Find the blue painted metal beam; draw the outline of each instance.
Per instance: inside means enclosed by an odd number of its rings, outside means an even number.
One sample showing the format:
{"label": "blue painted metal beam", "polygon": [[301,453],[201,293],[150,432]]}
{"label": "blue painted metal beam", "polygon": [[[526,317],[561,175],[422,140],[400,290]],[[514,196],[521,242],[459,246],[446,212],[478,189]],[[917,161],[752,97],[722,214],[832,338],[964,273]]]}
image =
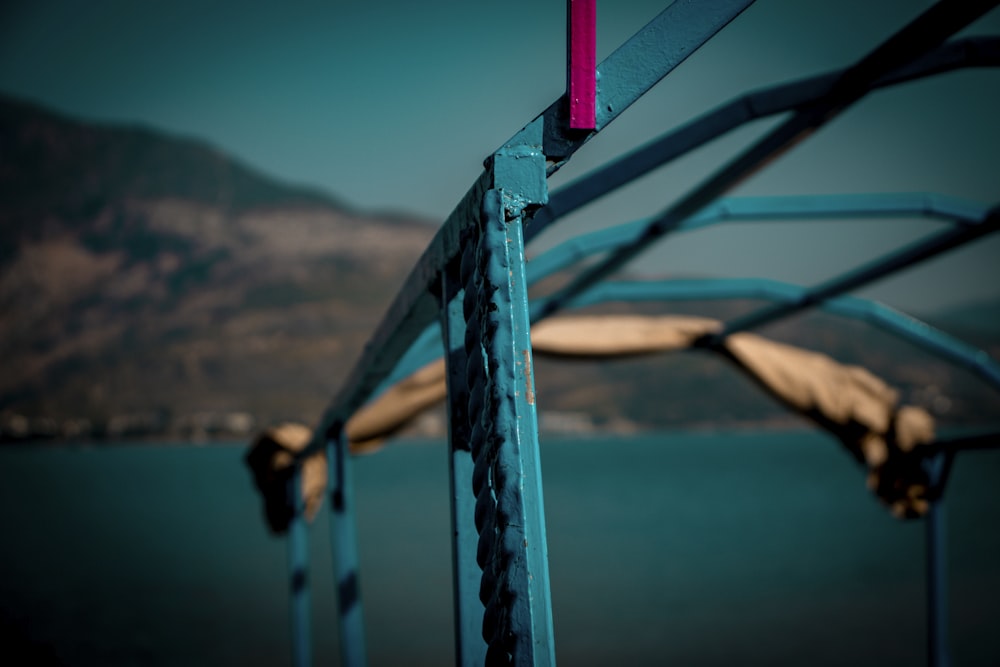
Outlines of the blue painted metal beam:
{"label": "blue painted metal beam", "polygon": [[809,289],[798,302],[778,305],[751,313],[726,324],[724,331],[711,339],[716,340],[734,332],[753,329],[811,307],[833,297],[847,292],[974,240],[1000,229],[1000,205],[991,210],[979,223],[946,230],[916,242],[900,250],[883,256],[847,273]]}
{"label": "blue painted metal beam", "polygon": [[[965,226],[974,225],[986,218],[989,208],[979,204],[941,195],[921,193],[855,194],[733,198],[723,198],[679,225],[675,232],[691,231],[721,223],[764,221],[798,221],[856,217],[875,218],[919,217],[940,220]],[[888,331],[901,335],[934,353],[973,371],[993,386],[998,386],[996,364],[988,355],[903,314],[881,305],[854,299],[841,299],[827,309],[848,316],[866,320]],[[576,237],[531,260],[527,267],[527,282],[531,285],[594,254],[611,250],[640,239],[649,220],[640,220]],[[659,287],[660,283],[644,283],[642,288],[661,295],[648,298],[676,299],[685,288],[695,290],[693,298],[757,298],[780,301],[788,304],[805,299],[804,288],[770,281],[752,280],[737,282],[713,280],[683,287],[684,281],[670,283],[671,287]],[[387,387],[440,355],[440,330],[436,324],[425,331],[385,383]],[[573,299],[570,306],[598,302],[608,298],[625,299],[623,283],[600,283]],[[544,297],[532,304],[533,320],[537,321],[544,309]],[[925,331],[916,337],[909,334],[916,331]]]}
{"label": "blue painted metal beam", "polygon": [[478,537],[474,519],[475,497],[472,484],[473,472],[473,461],[470,449],[469,391],[466,383],[467,369],[465,350],[466,323],[463,312],[464,290],[455,291],[451,282],[457,282],[446,273],[442,282],[442,325],[447,361],[448,459],[450,486],[452,569],[456,664],[464,667],[484,664],[487,646],[482,637],[482,608],[478,594],[482,572],[476,561]]}
{"label": "blue painted metal beam", "polygon": [[[525,232],[526,243],[532,240],[557,219],[740,126],[757,119],[793,110],[822,98],[829,93],[835,82],[846,70],[832,72],[752,92],[739,97],[707,113],[574,181],[553,193],[547,206],[535,213]],[[1000,37],[976,37],[953,41],[938,48],[919,60],[876,81],[872,89],[885,87],[962,68],[1000,66]]]}
{"label": "blue painted metal beam", "polygon": [[[464,351],[467,364],[469,441],[474,463],[472,486],[476,498],[474,519],[479,535],[477,562],[483,570],[479,598],[485,606],[482,631],[487,644],[487,664],[554,665],[555,659],[543,500],[523,250],[518,192],[518,178],[502,184],[509,190],[490,190],[483,201],[482,223],[474,244],[468,244],[461,265],[466,325]],[[544,171],[544,162],[537,162],[537,168]]]}
{"label": "blue painted metal beam", "polygon": [[292,666],[297,667],[310,667],[312,663],[311,622],[311,605],[309,587],[309,551],[308,528],[305,516],[305,504],[301,491],[302,470],[300,466],[293,466],[287,490],[290,505],[293,509],[291,518],[289,522],[287,538],[292,638]]}
{"label": "blue painted metal beam", "polygon": [[[917,217],[960,223],[976,223],[986,215],[987,208],[979,204],[940,195],[920,193],[860,194],[723,198],[676,226],[673,232],[685,232],[726,222],[819,220],[835,218],[884,218]],[[591,255],[612,250],[640,241],[652,220],[644,219],[575,237],[531,260],[528,267],[530,285]],[[544,308],[540,303],[532,307],[539,313]]]}
{"label": "blue painted metal beam", "polygon": [[352,466],[346,434],[340,428],[334,428],[327,434],[326,445],[327,460],[329,468],[328,485],[331,545],[339,620],[339,636],[342,664],[346,667],[360,667],[367,664],[363,614],[360,589],[359,561]]}
{"label": "blue painted metal beam", "polygon": [[788,120],[777,127],[666,210],[647,227],[642,238],[635,243],[622,247],[578,276],[547,302],[546,312],[555,312],[576,295],[618,270],[640,253],[654,240],[673,229],[782,153],[813,133],[862,98],[878,79],[916,59],[999,3],[995,0],[957,3],[938,2],[843,73],[822,99],[800,109]]}
{"label": "blue painted metal beam", "polygon": [[[365,658],[362,617],[358,587],[356,534],[349,451],[342,425],[373,394],[417,342],[433,339],[426,327],[443,316],[449,355],[449,384],[455,384],[463,367],[468,384],[467,429],[456,430],[457,440],[467,439],[474,459],[471,472],[465,459],[452,457],[453,496],[456,533],[468,524],[469,495],[460,489],[470,478],[476,501],[472,520],[479,534],[477,560],[483,570],[479,596],[487,607],[481,632],[488,642],[486,662],[543,665],[555,663],[536,417],[522,235],[524,221],[548,201],[546,177],[558,169],[586,141],[750,4],[750,0],[716,0],[710,9],[696,0],[678,0],[598,67],[600,83],[595,131],[572,129],[565,95],[488,158],[485,169],[435,236],[386,315],[333,404],[325,412],[309,446],[299,459],[325,446],[330,464],[331,523],[344,664],[363,664]],[[838,114],[886,78],[913,69],[912,61],[998,2],[971,0],[964,3],[940,2],[853,67],[831,80],[820,98],[797,106],[795,115],[651,223],[630,243],[619,247],[608,260],[579,276],[541,315],[553,311],[626,262],[653,239],[690,221],[692,216],[755,169]],[[967,225],[935,238],[925,247],[915,246],[831,284],[808,290],[795,304],[803,308],[877,276],[882,269],[895,270],[987,232],[976,225]],[[462,330],[456,308],[461,302],[467,322],[461,351],[454,343]],[[464,297],[448,292],[461,262]],[[477,237],[475,259],[463,263],[459,258]],[[464,538],[456,549],[456,563],[468,556]],[[451,386],[451,401],[463,400],[463,392]],[[461,612],[458,632],[468,633]],[[995,209],[986,221],[996,228]],[[456,574],[456,589],[467,582]],[[458,652],[464,661],[465,652],[460,638]],[[788,315],[771,311],[764,318]],[[453,438],[450,454],[460,448]]]}
{"label": "blue painted metal beam", "polygon": [[[598,66],[598,127],[593,133],[569,129],[567,99],[565,94],[516,134],[487,161],[487,167],[458,204],[428,246],[366,346],[361,358],[322,417],[311,442],[297,457],[301,459],[323,447],[325,434],[333,424],[344,424],[372,395],[427,327],[437,319],[436,289],[442,270],[459,255],[461,235],[479,222],[479,208],[485,193],[492,186],[496,155],[535,145],[541,132],[541,152],[546,161],[546,174],[551,175],[579,148],[754,1],[752,0],[716,0],[710,12],[696,0],[678,0],[650,22]],[[533,209],[545,202],[529,202]]]}
{"label": "blue painted metal beam", "polygon": [[[548,170],[549,176],[560,168],[570,156],[744,10],[752,4],[754,0],[714,0],[710,9],[698,0],[677,0],[647,24],[597,66],[596,129],[592,132],[571,129],[569,117],[570,102],[566,94],[552,104],[535,120],[541,119],[544,129],[544,152],[549,161]],[[511,143],[519,143],[516,136]]]}
{"label": "blue painted metal beam", "polygon": [[948,602],[945,512],[943,494],[955,451],[946,451],[927,458],[922,463],[928,477],[929,487],[928,492],[929,506],[925,521],[926,587],[927,597],[927,647],[930,667],[951,667],[951,654],[948,636]]}
{"label": "blue painted metal beam", "polygon": [[[983,218],[988,209],[980,204],[946,196],[926,193],[902,193],[898,194],[852,194],[767,197],[723,198],[679,225],[675,232],[691,231],[720,223],[762,221],[796,221],[854,217],[875,218],[918,217],[958,223],[974,223]],[[649,223],[648,218],[578,236],[531,260],[527,267],[527,278],[529,286],[594,254],[607,251],[638,240]],[[380,393],[441,354],[440,326],[435,323],[425,329],[375,393]],[[544,302],[540,301],[532,306],[536,318]]]}
{"label": "blue painted metal beam", "polygon": [[472,490],[476,497],[474,519],[479,535],[477,562],[483,570],[479,597],[485,606],[482,633],[488,644],[486,663],[541,667],[555,665],[555,649],[530,332],[522,230],[526,212],[547,201],[546,160],[541,150],[543,127],[536,121],[518,135],[520,143],[506,146],[494,156],[495,188],[484,195],[476,240],[466,245],[459,267],[465,291],[462,310],[467,322],[465,349],[469,395],[470,443],[473,460]]}

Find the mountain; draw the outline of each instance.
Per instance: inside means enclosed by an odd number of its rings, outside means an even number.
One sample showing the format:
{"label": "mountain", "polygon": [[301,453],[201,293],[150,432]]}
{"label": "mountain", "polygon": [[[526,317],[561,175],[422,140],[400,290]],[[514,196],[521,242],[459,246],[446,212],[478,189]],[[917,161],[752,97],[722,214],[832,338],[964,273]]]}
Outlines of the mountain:
{"label": "mountain", "polygon": [[361,214],[318,192],[283,185],[231,159],[204,143],[171,137],[151,130],[80,123],[17,101],[0,98],[0,350],[6,366],[0,377],[0,412],[7,415],[8,431],[26,428],[24,419],[32,419],[32,431],[128,432],[166,427],[196,432],[227,418],[235,424],[289,417],[315,419],[357,357],[366,338],[434,231],[420,220]]}
{"label": "mountain", "polygon": [[[0,359],[0,440],[37,436],[243,436],[256,426],[284,418],[314,423],[358,358],[364,344],[434,231],[418,219],[358,212],[323,193],[280,183],[205,144],[148,129],[79,122],[24,102],[0,97]],[[543,427],[559,430],[662,428],[669,427],[800,424],[724,361],[701,351],[605,363],[536,361],[536,381]],[[997,420],[1000,400],[981,380],[862,324],[809,313],[761,332],[868,368],[902,390],[904,401],[929,406],[944,420],[957,425]],[[977,323],[995,321],[1000,304],[985,304],[992,320],[959,312],[956,331],[1000,357],[1000,331]],[[739,301],[681,305],[679,313],[730,318],[756,304]],[[672,312],[674,304],[655,306],[606,306],[604,311]],[[427,422],[440,433],[443,412]],[[939,324],[949,329],[947,312]]]}
{"label": "mountain", "polygon": [[106,127],[72,121],[31,104],[0,96],[0,196],[4,202],[0,212],[0,247],[8,254],[19,240],[37,239],[46,231],[45,222],[53,218],[67,225],[84,224],[105,208],[110,201],[178,199],[236,213],[269,206],[320,206],[344,208],[320,192],[282,185],[238,163],[204,143],[170,137],[142,127]]}

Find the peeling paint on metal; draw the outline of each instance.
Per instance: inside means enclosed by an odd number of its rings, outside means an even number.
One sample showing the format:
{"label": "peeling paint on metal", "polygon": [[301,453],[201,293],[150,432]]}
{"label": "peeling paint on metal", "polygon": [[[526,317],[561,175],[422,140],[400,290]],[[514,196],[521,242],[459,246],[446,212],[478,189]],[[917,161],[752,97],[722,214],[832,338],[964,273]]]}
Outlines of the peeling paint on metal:
{"label": "peeling paint on metal", "polygon": [[524,371],[526,394],[526,400],[529,405],[534,405],[535,401],[535,396],[533,390],[533,379],[531,363],[531,351],[528,349],[524,349],[522,353],[524,361]]}

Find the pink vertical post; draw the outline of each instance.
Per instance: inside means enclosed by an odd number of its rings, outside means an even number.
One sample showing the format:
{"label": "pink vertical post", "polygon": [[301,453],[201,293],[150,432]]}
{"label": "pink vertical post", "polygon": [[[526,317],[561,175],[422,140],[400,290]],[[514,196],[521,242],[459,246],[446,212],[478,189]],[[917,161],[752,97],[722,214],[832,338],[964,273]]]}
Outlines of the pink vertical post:
{"label": "pink vertical post", "polygon": [[596,0],[567,0],[567,16],[568,20],[567,41],[567,84],[570,107],[570,128],[592,130],[596,128],[595,108],[596,88]]}

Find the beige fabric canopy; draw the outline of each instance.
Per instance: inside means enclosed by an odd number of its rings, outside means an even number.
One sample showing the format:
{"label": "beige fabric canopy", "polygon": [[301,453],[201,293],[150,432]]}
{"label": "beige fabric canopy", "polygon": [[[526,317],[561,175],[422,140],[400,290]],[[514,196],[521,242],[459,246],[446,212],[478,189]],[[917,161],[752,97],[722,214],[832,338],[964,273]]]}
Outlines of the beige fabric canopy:
{"label": "beige fabric canopy", "polygon": [[441,358],[424,366],[391,387],[378,397],[358,410],[346,424],[347,435],[352,447],[352,451],[359,452],[373,451],[379,447],[384,439],[406,425],[425,410],[443,400],[447,394],[445,376],[445,361]]}
{"label": "beige fabric canopy", "polygon": [[837,437],[854,456],[865,463],[868,469],[868,485],[897,517],[922,516],[928,509],[927,497],[929,482],[914,448],[933,442],[935,437],[934,419],[927,411],[919,407],[898,405],[898,392],[867,370],[858,366],[841,364],[826,355],[783,344],[750,333],[741,333],[726,337],[724,347],[742,368],[766,390],[792,409],[806,416]]}
{"label": "beige fabric canopy", "polygon": [[[308,445],[312,434],[310,429],[300,424],[287,423],[265,430],[256,437],[245,459],[254,474],[255,483],[264,500],[267,522],[272,531],[280,534],[286,531],[293,514],[288,498],[288,484],[291,478],[295,453],[302,451]],[[301,491],[305,505],[306,517],[311,521],[321,506],[327,483],[326,456],[321,453],[305,459],[302,464]]]}
{"label": "beige fabric canopy", "polygon": [[[922,408],[898,405],[898,392],[864,368],[839,363],[826,355],[773,341],[749,332],[727,336],[715,351],[730,359],[775,398],[836,436],[854,456],[868,467],[868,485],[898,517],[918,516],[926,513],[928,482],[915,449],[934,440],[934,419]],[[579,358],[606,358],[687,349],[704,336],[722,331],[721,321],[701,317],[625,315],[621,316],[563,316],[546,320],[532,328],[532,346],[535,354]],[[354,453],[373,451],[388,437],[446,397],[445,364],[442,358],[414,372],[355,413],[345,428]],[[300,451],[309,440],[309,430],[302,426],[286,425],[262,433],[248,456],[262,491],[261,480],[283,499],[284,485],[275,482],[291,464],[293,452]],[[302,479],[308,513],[315,513],[326,482],[325,456],[321,451],[306,461]]]}
{"label": "beige fabric canopy", "polygon": [[546,319],[531,328],[532,350],[538,354],[573,357],[615,357],[686,349],[702,336],[720,331],[722,322],[708,318],[684,316],[656,316],[621,315],[617,316],[566,316]]}
{"label": "beige fabric canopy", "polygon": [[[807,417],[837,437],[854,456],[868,466],[868,485],[898,517],[920,516],[927,511],[928,482],[915,448],[934,441],[934,419],[922,408],[898,405],[898,392],[863,367],[841,364],[826,355],[773,341],[752,333],[737,333],[725,337],[719,350],[764,389],[791,409]],[[714,319],[680,316],[568,316],[544,321],[531,330],[534,353],[553,356],[605,358],[688,348],[703,336],[721,331],[723,323]]]}

